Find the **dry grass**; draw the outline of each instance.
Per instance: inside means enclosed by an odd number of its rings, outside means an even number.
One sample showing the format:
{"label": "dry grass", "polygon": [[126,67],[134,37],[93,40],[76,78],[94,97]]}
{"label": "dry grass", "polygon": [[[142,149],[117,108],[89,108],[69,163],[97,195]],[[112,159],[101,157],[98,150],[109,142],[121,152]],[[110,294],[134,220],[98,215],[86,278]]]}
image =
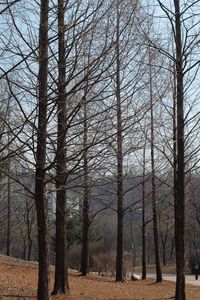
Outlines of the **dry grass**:
{"label": "dry grass", "polygon": [[[162,266],[162,272],[166,274],[175,274],[176,270],[176,268],[175,264],[169,264],[165,266]],[[147,265],[147,272],[150,273],[155,273],[156,270],[155,265]],[[140,266],[136,267],[134,269],[135,274],[136,273],[141,273],[142,271],[142,267]]]}
{"label": "dry grass", "polygon": [[[56,296],[52,297],[52,300],[145,300],[164,300],[174,299],[175,284],[167,281],[157,284],[151,279],[136,282],[128,281],[124,283],[117,283],[109,279],[98,277],[93,275],[86,278],[81,277],[76,273],[72,273],[70,276],[70,283],[71,293],[70,295]],[[36,300],[37,271],[37,264],[33,263],[29,263],[12,259],[6,258],[2,256],[0,259],[0,300]],[[200,300],[200,287],[191,286],[187,285],[187,300]],[[51,284],[53,284],[53,271],[51,274]]]}

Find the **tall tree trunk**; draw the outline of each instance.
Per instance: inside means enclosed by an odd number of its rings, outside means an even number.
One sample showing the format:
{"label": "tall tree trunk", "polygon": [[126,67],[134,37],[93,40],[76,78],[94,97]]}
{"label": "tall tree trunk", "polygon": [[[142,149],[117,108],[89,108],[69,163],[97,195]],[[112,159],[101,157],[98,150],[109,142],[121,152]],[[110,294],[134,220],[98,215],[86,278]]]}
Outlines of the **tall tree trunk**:
{"label": "tall tree trunk", "polygon": [[47,88],[48,66],[48,13],[49,5],[48,0],[41,0],[40,13],[39,45],[39,68],[38,81],[39,85],[38,118],[37,148],[36,153],[36,163],[35,186],[35,196],[37,216],[38,236],[38,250],[39,268],[38,281],[37,300],[50,300],[49,287],[49,275],[48,252],[48,217],[47,202],[45,190],[45,177],[46,173],[45,169],[46,157],[47,113]]}
{"label": "tall tree trunk", "polygon": [[[174,65],[173,76],[174,74],[173,91],[173,132],[173,162],[174,178],[173,176],[174,184],[174,188],[173,186],[174,194],[174,214],[176,209],[176,205],[177,191],[177,151],[177,110],[177,94],[176,89],[177,91],[176,84],[176,69]],[[171,249],[170,253],[171,261],[172,261],[173,254],[175,246],[175,232],[174,234],[174,238],[172,239],[171,240]]]}
{"label": "tall tree trunk", "polygon": [[152,194],[152,202],[153,222],[154,243],[156,271],[156,282],[161,282],[162,280],[162,276],[160,260],[159,245],[158,224],[157,215],[156,198],[156,194],[155,173],[155,169],[154,148],[154,113],[153,96],[152,75],[151,56],[151,52],[149,48],[149,70],[150,90],[150,102],[151,110],[150,108],[151,116],[151,166],[152,174],[151,178]]}
{"label": "tall tree trunk", "polygon": [[[9,175],[7,177],[7,228],[6,253],[7,256],[10,256],[10,252],[11,234],[11,179]],[[8,107],[8,113],[7,111],[8,117],[8,124],[10,121],[10,104],[11,98],[9,98]],[[11,168],[11,161],[9,157],[8,162],[8,174],[10,174]],[[8,140],[8,144],[9,143],[11,139],[10,133],[9,131],[7,135]],[[10,153],[10,146],[8,146],[8,157]]]}
{"label": "tall tree trunk", "polygon": [[27,216],[26,220],[27,224],[27,245],[28,251],[27,256],[27,260],[30,261],[32,248],[32,241],[33,243],[31,236],[31,226],[30,222],[31,224],[30,217],[30,210],[28,206],[28,202],[27,204]]}
{"label": "tall tree trunk", "polygon": [[58,65],[59,76],[58,81],[58,88],[57,111],[57,138],[56,169],[57,173],[55,178],[57,191],[56,194],[56,252],[55,275],[54,289],[52,293],[53,295],[60,294],[65,294],[69,290],[68,273],[67,255],[66,230],[66,185],[67,174],[66,165],[66,151],[65,147],[66,143],[66,91],[65,87],[66,67],[65,57],[64,22],[64,0],[58,0],[58,54],[59,58]]}
{"label": "tall tree trunk", "polygon": [[143,280],[146,279],[146,232],[145,215],[145,171],[146,165],[145,161],[146,155],[146,139],[145,142],[143,153],[143,171],[142,194],[142,278]]}
{"label": "tall tree trunk", "polygon": [[132,212],[132,208],[130,208],[130,225],[131,241],[131,273],[135,272],[134,271],[135,263],[135,248],[133,242],[133,225]]}
{"label": "tall tree trunk", "polygon": [[84,108],[84,158],[84,189],[83,210],[83,216],[82,237],[82,244],[81,265],[81,275],[83,276],[87,275],[88,271],[88,267],[89,249],[89,188],[88,167],[88,132],[87,111],[86,99],[87,91],[87,86],[85,91]]}
{"label": "tall tree trunk", "polygon": [[[10,248],[11,232],[11,184],[10,182],[11,180],[9,176],[7,178],[7,233],[6,250],[6,255],[9,256],[10,256]],[[10,160],[9,162],[9,167],[8,174],[10,170]]]}
{"label": "tall tree trunk", "polygon": [[185,300],[185,173],[184,150],[184,100],[183,77],[182,45],[181,28],[180,0],[174,0],[175,14],[175,33],[176,39],[175,38],[176,49],[176,82],[177,118],[177,167],[175,167],[174,185],[175,207],[175,237],[176,259],[176,271],[177,275],[176,288],[176,300]]}
{"label": "tall tree trunk", "polygon": [[87,275],[88,271],[88,267],[89,249],[89,215],[88,217],[89,207],[88,202],[84,196],[83,207],[83,218],[82,237],[82,244],[81,263],[81,267],[80,272],[81,270],[81,275],[83,276]]}
{"label": "tall tree trunk", "polygon": [[116,268],[116,281],[124,281],[123,266],[123,162],[122,139],[122,123],[121,100],[121,93],[120,86],[121,88],[120,77],[120,26],[119,5],[119,1],[117,4],[117,17],[116,40],[116,84],[117,118],[117,202],[118,200],[117,207],[117,245]]}

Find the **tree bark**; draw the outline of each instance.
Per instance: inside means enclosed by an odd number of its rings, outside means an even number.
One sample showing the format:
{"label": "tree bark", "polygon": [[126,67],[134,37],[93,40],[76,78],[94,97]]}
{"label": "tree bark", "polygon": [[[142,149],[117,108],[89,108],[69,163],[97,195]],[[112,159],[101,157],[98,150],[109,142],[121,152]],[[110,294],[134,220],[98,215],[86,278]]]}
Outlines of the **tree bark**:
{"label": "tree bark", "polygon": [[175,33],[176,55],[176,89],[177,111],[177,166],[174,171],[175,172],[174,181],[175,212],[175,238],[176,260],[176,271],[177,275],[176,288],[176,300],[185,300],[185,176],[184,147],[184,99],[183,76],[183,65],[182,48],[181,25],[180,0],[174,0],[175,14]]}
{"label": "tree bark", "polygon": [[30,221],[31,223],[30,218],[30,211],[28,207],[28,204],[27,206],[27,221],[26,219],[27,225],[27,245],[28,251],[27,255],[27,259],[29,262],[31,258],[32,244],[33,242],[31,236],[31,226]]}
{"label": "tree bark", "polygon": [[58,57],[59,55],[58,66],[59,75],[58,82],[58,88],[57,111],[57,136],[56,169],[57,173],[55,178],[57,191],[56,194],[56,251],[55,276],[54,289],[52,293],[53,295],[60,294],[65,294],[69,290],[68,273],[67,253],[66,230],[66,181],[67,177],[66,162],[66,148],[65,150],[66,142],[66,91],[65,87],[66,69],[65,55],[64,22],[64,0],[58,0]]}
{"label": "tree bark", "polygon": [[[9,256],[10,256],[10,252],[11,236],[11,180],[10,176],[7,176],[7,230],[6,251],[6,255]],[[10,122],[10,99],[9,97],[8,110],[8,122]],[[10,173],[11,169],[11,161],[9,157],[8,162],[8,174]],[[10,133],[7,134],[8,139],[8,143],[10,142],[11,136],[10,138]],[[10,146],[8,146],[8,157],[10,153]]]}
{"label": "tree bark", "polygon": [[87,86],[85,91],[84,108],[84,154],[83,152],[84,158],[84,189],[83,210],[83,215],[82,236],[82,244],[81,265],[81,275],[83,276],[87,275],[88,271],[88,267],[89,249],[89,187],[88,166],[88,148],[87,150],[88,144],[88,134],[87,113],[86,97],[87,93]]}
{"label": "tree bark", "polygon": [[120,75],[120,26],[119,5],[119,1],[117,4],[117,17],[116,40],[116,95],[117,117],[117,245],[116,268],[116,281],[124,281],[123,266],[123,162],[122,139],[122,117],[121,106]]}
{"label": "tree bark", "polygon": [[38,253],[39,265],[37,299],[40,300],[50,300],[49,287],[49,275],[48,252],[48,218],[47,201],[45,191],[45,177],[46,173],[45,169],[46,157],[46,150],[47,112],[47,89],[48,67],[48,13],[49,5],[48,0],[41,0],[40,13],[39,45],[39,68],[38,81],[39,85],[38,124],[37,142],[36,159],[35,189],[35,196],[37,216],[38,236]]}
{"label": "tree bark", "polygon": [[170,259],[172,263],[173,261],[173,256],[175,244],[174,236],[173,238],[171,238],[170,252]]}
{"label": "tree bark", "polygon": [[166,249],[167,235],[163,236],[165,237],[161,237],[162,245],[162,253],[163,265],[166,266]]}
{"label": "tree bark", "polygon": [[83,219],[82,238],[82,244],[81,263],[81,275],[84,276],[88,274],[88,267],[89,249],[89,219],[88,214],[89,208],[88,203],[85,198],[83,204]]}
{"label": "tree bark", "polygon": [[142,278],[143,280],[146,279],[146,232],[145,215],[145,169],[146,163],[145,165],[146,144],[146,140],[145,142],[143,154],[143,174],[142,191]]}
{"label": "tree bark", "polygon": [[[11,185],[10,180],[11,180],[9,176],[7,178],[7,233],[6,250],[6,255],[9,256],[10,256],[10,248],[11,232]],[[7,171],[10,171],[10,160],[9,163],[9,170]]]}
{"label": "tree bark", "polygon": [[149,70],[150,90],[150,102],[151,110],[150,108],[151,116],[151,164],[152,174],[151,178],[152,194],[152,202],[153,222],[154,243],[155,256],[156,272],[156,282],[162,282],[162,274],[160,260],[159,245],[158,224],[157,215],[156,198],[156,194],[155,173],[155,169],[154,148],[154,118],[153,97],[153,93],[152,78],[152,74],[151,67],[152,69],[151,62],[151,52],[149,48]]}

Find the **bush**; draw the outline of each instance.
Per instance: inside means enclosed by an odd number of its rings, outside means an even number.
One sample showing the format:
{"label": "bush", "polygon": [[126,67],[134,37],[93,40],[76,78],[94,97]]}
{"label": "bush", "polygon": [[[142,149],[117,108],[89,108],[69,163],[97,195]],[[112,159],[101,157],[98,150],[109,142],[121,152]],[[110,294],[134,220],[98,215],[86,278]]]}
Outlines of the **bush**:
{"label": "bush", "polygon": [[196,254],[191,254],[188,261],[188,266],[191,272],[191,274],[195,274],[196,272],[196,271],[195,267],[198,266],[198,274],[200,274],[200,257]]}
{"label": "bush", "polygon": [[113,274],[115,271],[115,263],[116,255],[115,250],[113,250],[111,246],[110,249],[109,249],[103,245],[102,244],[101,242],[96,242],[91,244],[89,258],[90,271],[97,272],[100,274],[105,274],[105,275],[109,274]]}
{"label": "bush", "polygon": [[81,246],[79,245],[73,245],[69,250],[69,267],[72,269],[76,270],[80,270],[81,258]]}

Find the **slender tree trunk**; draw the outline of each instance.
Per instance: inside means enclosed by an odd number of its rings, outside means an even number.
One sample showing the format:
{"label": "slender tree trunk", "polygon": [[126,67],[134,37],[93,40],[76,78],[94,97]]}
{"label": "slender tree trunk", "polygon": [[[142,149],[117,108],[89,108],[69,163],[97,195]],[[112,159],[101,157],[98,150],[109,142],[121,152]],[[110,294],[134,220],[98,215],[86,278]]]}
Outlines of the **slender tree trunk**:
{"label": "slender tree trunk", "polygon": [[32,242],[33,242],[31,238],[31,230],[30,221],[28,217],[27,219],[28,224],[27,233],[27,245],[28,243],[27,248],[28,246],[27,260],[30,261],[32,248]]}
{"label": "slender tree trunk", "polygon": [[23,241],[23,252],[22,259],[25,260],[26,260],[26,238],[24,237],[22,237]]}
{"label": "slender tree trunk", "polygon": [[81,275],[84,276],[88,274],[88,267],[89,249],[89,218],[88,214],[89,208],[88,203],[87,201],[83,201],[83,219],[82,238],[82,244],[81,263],[81,267],[80,272],[81,270]]}
{"label": "slender tree trunk", "polygon": [[163,265],[166,266],[166,248],[167,236],[166,236],[162,238],[161,237],[162,245],[162,253]]}
{"label": "slender tree trunk", "polygon": [[66,199],[66,195],[65,190],[63,187],[64,181],[63,183],[57,179],[56,184],[57,189],[56,210],[56,242],[55,271],[55,276],[54,289],[52,293],[54,295],[60,294],[64,294],[69,290],[68,277],[66,255],[67,248],[66,243],[66,205],[65,203]]}
{"label": "slender tree trunk", "polygon": [[30,215],[31,209],[30,209],[28,200],[26,197],[26,217],[27,233],[27,247],[28,251],[27,252],[27,260],[30,261],[32,248],[32,241],[33,243],[31,236],[31,222],[30,217],[31,219]]}
{"label": "slender tree trunk", "polygon": [[171,238],[171,242],[170,253],[170,259],[172,263],[173,261],[173,256],[175,244],[175,242],[174,237],[172,240]]}
{"label": "slender tree trunk", "polygon": [[174,191],[175,201],[175,237],[176,259],[176,271],[177,275],[176,288],[176,300],[185,300],[185,173],[184,150],[184,100],[183,77],[182,45],[181,28],[180,0],[174,0],[175,14],[175,32],[176,38],[175,42],[176,44],[176,84],[177,90],[176,94],[177,98],[177,166],[174,171],[175,173]]}
{"label": "slender tree trunk", "polygon": [[143,280],[146,279],[146,232],[145,215],[145,171],[146,165],[145,161],[146,153],[146,140],[145,143],[143,153],[143,174],[142,191],[142,278]]}
{"label": "slender tree trunk", "polygon": [[[7,176],[7,230],[6,251],[6,255],[9,256],[10,256],[10,252],[11,234],[11,181],[10,176]],[[8,123],[10,120],[10,102],[11,98],[9,98],[8,109]],[[10,173],[11,165],[10,159],[8,159],[8,174]],[[7,135],[8,139],[8,142],[10,142],[10,135],[9,131]],[[8,145],[8,156],[10,152],[10,147]]]}
{"label": "slender tree trunk", "polygon": [[[176,207],[177,189],[177,112],[176,114],[177,108],[177,103],[176,98],[177,100],[177,94],[176,89],[177,91],[176,84],[176,70],[174,66],[174,73],[173,71],[174,77],[173,96],[173,159],[174,181],[174,188],[173,186],[174,192],[174,211],[175,215]],[[171,260],[172,262],[172,258],[175,246],[175,234],[174,232],[174,237],[172,240],[171,253],[170,251]]]}
{"label": "slender tree trunk", "polygon": [[163,250],[163,265],[166,266],[166,253],[164,247]]}
{"label": "slender tree trunk", "polygon": [[150,102],[151,110],[150,108],[151,114],[151,164],[152,174],[151,178],[152,192],[152,202],[153,222],[154,243],[155,253],[156,274],[156,282],[161,282],[162,280],[162,274],[160,260],[159,245],[158,224],[157,215],[156,198],[156,194],[155,173],[155,169],[154,148],[154,118],[153,97],[153,88],[152,84],[151,57],[151,52],[149,48],[149,70],[150,90]]}
{"label": "slender tree trunk", "polygon": [[[167,221],[166,228],[166,229],[164,233],[162,231],[160,227],[160,237],[162,248],[162,261],[164,266],[166,266],[167,249],[168,234],[169,232],[169,224]],[[159,223],[161,227],[162,221],[162,216],[159,217]]]}
{"label": "slender tree trunk", "polygon": [[151,261],[151,257],[150,248],[150,243],[147,244],[149,244],[147,248],[147,264],[149,265]]}
{"label": "slender tree trunk", "polygon": [[45,171],[37,167],[36,170],[35,196],[36,198],[37,220],[38,232],[38,254],[39,266],[38,283],[37,300],[50,300],[49,287],[49,266],[48,259],[49,255],[48,242],[48,229],[47,204],[45,194]]}
{"label": "slender tree trunk", "polygon": [[84,161],[84,189],[83,210],[83,216],[82,237],[82,244],[81,265],[81,275],[83,276],[87,275],[88,271],[88,267],[89,249],[89,188],[88,167],[88,132],[87,115],[87,111],[86,98],[87,90],[85,90],[84,109]]}
{"label": "slender tree trunk", "polygon": [[123,162],[122,139],[122,116],[121,107],[120,74],[120,30],[119,25],[120,27],[119,5],[119,1],[117,4],[117,17],[116,40],[116,90],[117,112],[117,202],[118,200],[117,209],[117,245],[116,268],[116,281],[124,281],[123,266]]}
{"label": "slender tree trunk", "polygon": [[36,153],[36,163],[35,186],[35,196],[37,216],[38,236],[38,250],[39,268],[38,281],[37,300],[50,300],[49,287],[49,274],[48,253],[49,255],[48,246],[48,217],[47,202],[45,190],[45,177],[46,173],[45,169],[46,157],[46,150],[47,112],[47,88],[48,66],[48,13],[49,5],[48,0],[41,0],[40,13],[39,47],[39,68],[38,81],[39,85],[38,118],[37,148]]}
{"label": "slender tree trunk", "polygon": [[[7,178],[7,232],[6,255],[9,256],[10,256],[10,248],[11,232],[11,185],[10,180],[11,180],[9,176]],[[10,161],[9,164],[9,170],[7,171],[10,171]]]}
{"label": "slender tree trunk", "polygon": [[57,152],[56,169],[57,173],[56,178],[56,190],[57,188],[56,197],[56,251],[55,276],[54,289],[52,293],[53,295],[60,294],[65,294],[69,290],[68,273],[67,255],[66,230],[66,186],[67,173],[66,166],[66,151],[65,147],[66,143],[66,92],[65,88],[66,66],[65,58],[64,21],[64,0],[58,0],[58,54],[59,58],[58,65],[59,76],[58,81],[58,88],[57,111]]}
{"label": "slender tree trunk", "polygon": [[27,260],[30,261],[31,259],[32,243],[32,239],[30,237],[28,240],[28,249]]}
{"label": "slender tree trunk", "polygon": [[131,270],[132,274],[134,272],[135,260],[134,249],[135,251],[134,247],[135,249],[133,242],[133,225],[132,212],[132,208],[130,208],[130,225],[131,241]]}

